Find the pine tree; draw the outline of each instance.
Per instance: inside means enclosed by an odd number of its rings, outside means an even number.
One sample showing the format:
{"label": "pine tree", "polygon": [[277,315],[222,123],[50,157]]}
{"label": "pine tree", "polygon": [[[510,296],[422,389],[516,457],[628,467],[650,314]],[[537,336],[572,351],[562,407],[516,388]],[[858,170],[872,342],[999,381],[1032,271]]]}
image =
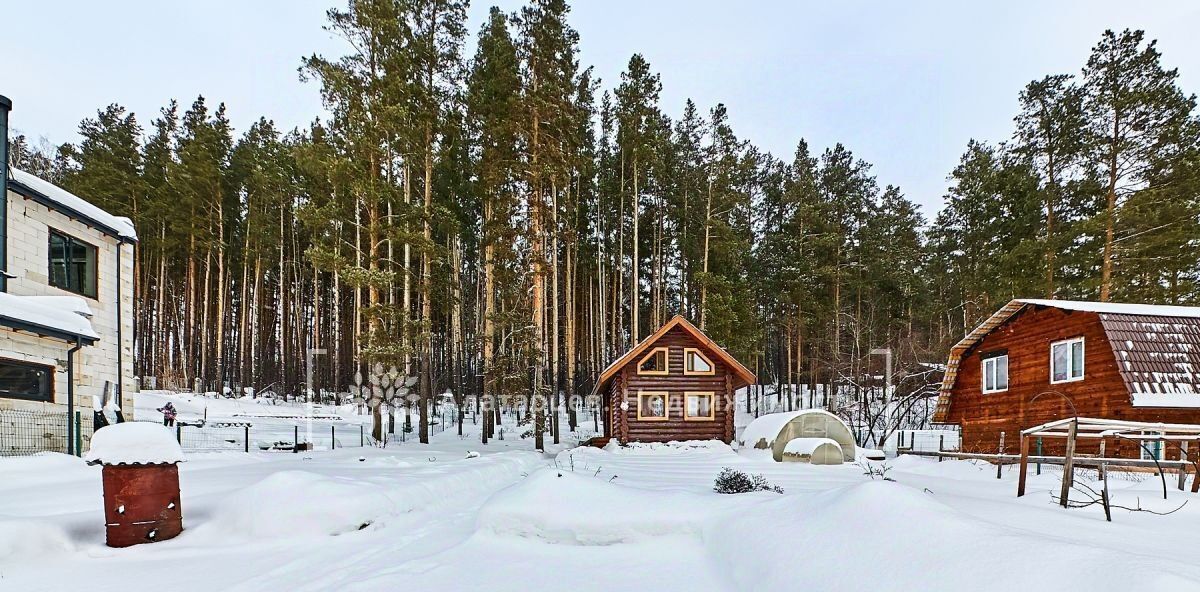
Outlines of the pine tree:
{"label": "pine tree", "polygon": [[1104,236],[1099,298],[1105,302],[1113,297],[1114,269],[1119,266],[1118,237],[1119,207],[1134,190],[1147,187],[1155,161],[1177,156],[1184,148],[1183,132],[1195,103],[1194,97],[1185,96],[1177,86],[1178,71],[1164,68],[1154,40],[1144,44],[1144,32],[1127,30],[1118,34],[1108,29],[1094,48],[1083,71],[1084,107],[1088,123],[1087,147],[1092,165],[1103,174],[1104,194],[1103,222]]}

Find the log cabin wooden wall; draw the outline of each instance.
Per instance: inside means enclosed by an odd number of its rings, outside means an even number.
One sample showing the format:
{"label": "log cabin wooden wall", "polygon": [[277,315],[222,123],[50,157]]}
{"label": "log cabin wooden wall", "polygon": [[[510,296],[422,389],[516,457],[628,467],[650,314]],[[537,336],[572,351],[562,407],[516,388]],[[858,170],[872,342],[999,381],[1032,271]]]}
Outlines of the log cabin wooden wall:
{"label": "log cabin wooden wall", "polygon": [[[1057,395],[1047,394],[1030,404],[1035,395],[1048,391],[1058,391],[1070,399],[1081,416],[1172,423],[1200,423],[1200,409],[1134,408],[1127,388],[1118,369],[1115,355],[1097,313],[1031,306],[1018,313],[987,335],[962,358],[952,392],[948,421],[962,428],[962,450],[972,452],[997,452],[1002,431],[1005,435],[1005,453],[1019,453],[1020,431],[1052,420],[1070,417],[1074,414],[1070,406]],[[1082,336],[1084,340],[1084,380],[1050,384],[1050,343]],[[982,394],[982,357],[1003,350],[1009,354],[1009,387],[1007,391]],[[1105,455],[1135,458],[1140,452],[1135,442],[1107,439]],[[1042,450],[1048,454],[1062,454],[1064,443],[1061,439],[1045,439]],[[1079,440],[1077,451],[1083,454],[1098,454],[1099,443],[1094,440]],[[1165,453],[1165,458],[1176,459],[1178,452],[1172,444]]]}
{"label": "log cabin wooden wall", "polygon": [[[658,347],[668,347],[668,375],[639,375],[636,368],[643,355],[629,362],[616,376],[609,387],[610,406],[614,422],[613,432],[621,442],[665,442],[675,440],[719,440],[729,443],[734,437],[731,369],[706,347],[681,328],[675,327],[650,346],[647,353]],[[664,391],[668,393],[669,415],[667,420],[638,420],[638,391]],[[714,419],[710,421],[684,419],[685,392],[714,392]],[[684,375],[684,348],[698,348],[713,365],[715,373],[706,376]],[[621,402],[628,402],[627,409],[622,409]]]}

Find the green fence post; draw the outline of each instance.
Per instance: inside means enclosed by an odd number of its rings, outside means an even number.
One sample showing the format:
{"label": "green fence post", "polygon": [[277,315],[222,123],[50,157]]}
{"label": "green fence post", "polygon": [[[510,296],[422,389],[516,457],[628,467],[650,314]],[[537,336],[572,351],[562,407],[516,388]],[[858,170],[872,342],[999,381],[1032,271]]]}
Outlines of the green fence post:
{"label": "green fence post", "polygon": [[182,429],[182,425],[176,423],[176,430],[177,442],[181,445],[182,441],[182,437],[181,435]]}
{"label": "green fence post", "polygon": [[331,450],[334,450],[336,447],[336,426],[331,424]]}
{"label": "green fence post", "polygon": [[360,424],[360,448],[365,446],[365,432],[364,428],[365,427]]}
{"label": "green fence post", "polygon": [[245,452],[249,452],[250,447],[249,446],[249,434],[250,428],[247,424],[244,428],[244,434]]}
{"label": "green fence post", "polygon": [[[1043,453],[1043,442],[1042,437],[1038,437],[1036,443],[1037,453],[1038,457],[1041,457]],[[1040,459],[1036,464],[1036,474],[1039,475],[1041,474],[1041,464]]]}
{"label": "green fence post", "polygon": [[74,419],[75,453],[76,456],[81,456],[82,437],[81,436],[81,413],[76,410]]}

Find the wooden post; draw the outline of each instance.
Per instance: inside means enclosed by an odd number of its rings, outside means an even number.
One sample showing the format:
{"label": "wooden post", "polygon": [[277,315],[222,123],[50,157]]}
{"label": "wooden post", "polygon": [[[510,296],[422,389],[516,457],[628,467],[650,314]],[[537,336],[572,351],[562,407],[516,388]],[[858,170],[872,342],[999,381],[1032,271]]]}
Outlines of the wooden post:
{"label": "wooden post", "polygon": [[999,451],[1001,458],[997,458],[997,473],[996,478],[1001,480],[1002,476],[1002,472],[1003,462],[1002,458],[1004,454],[1005,442],[1005,432],[1002,431],[1000,434]]}
{"label": "wooden post", "polygon": [[1026,484],[1028,464],[1029,448],[1029,437],[1022,435],[1020,442],[1021,455],[1020,459],[1017,497],[1024,497],[1026,490]]}
{"label": "wooden post", "polygon": [[1073,468],[1076,440],[1077,420],[1073,419],[1069,425],[1064,459],[1063,474],[1060,496],[1060,505],[1066,509],[1068,502],[1070,489],[1073,484]]}
{"label": "wooden post", "polygon": [[1106,466],[1101,463],[1100,468],[1103,482],[1102,497],[1103,506],[1106,516],[1106,521],[1111,522],[1111,512],[1109,492]]}
{"label": "wooden post", "polygon": [[[1105,487],[1102,493],[1102,500],[1107,517],[1111,522],[1110,509],[1108,503],[1107,478],[1107,471],[1106,464],[1101,463],[1097,468],[1098,472],[1098,476],[1103,482]],[[1101,436],[1099,444],[1099,458],[1106,458],[1106,440]]]}
{"label": "wooden post", "polygon": [[1188,445],[1186,441],[1180,441],[1180,458],[1181,464],[1179,468],[1178,481],[1178,488],[1181,492],[1185,489],[1186,475],[1186,465],[1184,464],[1187,460],[1187,447]]}

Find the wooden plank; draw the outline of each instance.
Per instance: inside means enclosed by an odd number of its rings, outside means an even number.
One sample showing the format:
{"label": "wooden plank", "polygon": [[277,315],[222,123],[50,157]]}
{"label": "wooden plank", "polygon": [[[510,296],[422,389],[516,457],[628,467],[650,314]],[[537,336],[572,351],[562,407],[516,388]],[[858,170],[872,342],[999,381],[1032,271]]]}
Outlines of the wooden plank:
{"label": "wooden plank", "polygon": [[[1182,466],[1181,467],[1178,473],[1178,490],[1182,491],[1185,489],[1186,477],[1186,468]],[[1181,442],[1180,459],[1181,463],[1186,463],[1188,455],[1187,448],[1187,442]]]}
{"label": "wooden plank", "polygon": [[1068,428],[1068,435],[1066,447],[1066,452],[1064,456],[1064,470],[1060,495],[1060,505],[1065,508],[1068,504],[1069,494],[1070,489],[1073,484],[1074,457],[1076,441],[1075,437],[1076,429],[1076,422],[1073,421]]}
{"label": "wooden plank", "polygon": [[[1008,454],[1001,456],[994,453],[974,453],[923,451],[913,451],[905,450],[901,454],[919,456],[940,457],[958,460],[983,460],[993,463],[1016,464],[1020,462],[1020,454]],[[1156,468],[1155,462],[1151,460],[1107,457],[1083,457],[1076,454],[1073,464],[1078,467],[1098,467],[1102,462],[1111,466],[1129,468]],[[1059,456],[1030,454],[1029,461],[1033,463],[1040,463],[1058,465],[1064,464],[1064,456]],[[1175,468],[1181,466],[1180,461],[1175,460],[1158,461],[1158,466]],[[1190,462],[1186,465],[1192,467]]]}

